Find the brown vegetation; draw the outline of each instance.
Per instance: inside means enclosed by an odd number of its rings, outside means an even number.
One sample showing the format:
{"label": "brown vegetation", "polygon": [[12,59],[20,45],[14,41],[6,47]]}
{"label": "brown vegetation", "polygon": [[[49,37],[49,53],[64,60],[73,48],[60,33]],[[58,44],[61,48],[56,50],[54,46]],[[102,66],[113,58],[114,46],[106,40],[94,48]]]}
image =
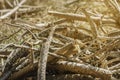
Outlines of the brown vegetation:
{"label": "brown vegetation", "polygon": [[120,80],[120,16],[120,8],[119,1],[115,0],[82,0],[84,1],[78,0],[21,0],[0,0],[0,14],[1,12],[0,21],[0,63],[0,80],[58,80],[114,80]]}

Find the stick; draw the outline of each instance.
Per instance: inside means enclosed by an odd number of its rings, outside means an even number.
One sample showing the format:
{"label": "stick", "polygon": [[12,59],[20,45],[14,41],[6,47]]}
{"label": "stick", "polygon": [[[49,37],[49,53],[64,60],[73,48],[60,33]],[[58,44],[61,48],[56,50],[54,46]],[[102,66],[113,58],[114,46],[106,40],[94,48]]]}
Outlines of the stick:
{"label": "stick", "polygon": [[[74,20],[87,21],[86,17],[84,16],[86,15],[75,14],[69,13],[65,13],[53,11],[48,11],[48,13],[53,15],[56,16],[63,18],[70,19],[70,20]],[[102,20],[104,24],[105,22],[105,24],[110,23],[111,24],[112,23],[116,23],[115,20],[111,19],[107,19],[103,18]],[[99,23],[101,19],[101,17],[95,17],[91,16],[91,19],[93,19],[95,23]]]}
{"label": "stick", "polygon": [[30,72],[31,71],[32,71],[37,68],[37,63],[33,64],[35,65],[31,64],[30,64],[26,66],[22,69],[17,72],[13,73],[13,74],[10,78],[10,80],[14,80],[18,79],[22,76]]}
{"label": "stick", "polygon": [[18,5],[19,6],[17,6],[12,10],[4,15],[0,17],[0,20],[4,19],[16,12],[22,5],[23,4],[27,1],[26,0],[22,0]]}
{"label": "stick", "polygon": [[[61,55],[65,55],[63,53],[68,50],[72,47],[72,43],[74,42],[71,42],[65,45],[61,48],[55,51],[54,54]],[[55,57],[49,56],[49,61],[47,62],[55,62],[56,58]]]}
{"label": "stick", "polygon": [[86,10],[82,9],[83,13],[86,15],[86,19],[87,19],[91,27],[91,29],[92,33],[95,38],[98,36],[97,26],[91,18],[89,14],[88,14]]}
{"label": "stick", "polygon": [[12,68],[13,65],[17,60],[18,59],[24,56],[27,56],[29,52],[27,49],[23,48],[17,48],[17,49],[12,51],[8,57],[5,64],[3,68],[3,73],[7,72],[8,70]]}
{"label": "stick", "polygon": [[10,35],[2,39],[0,39],[0,44],[2,41],[6,41],[5,40],[10,38],[13,37],[13,36],[21,31],[21,29],[18,30]]}
{"label": "stick", "polygon": [[53,27],[51,32],[50,33],[50,34],[47,40],[42,46],[41,52],[40,55],[40,59],[38,65],[38,69],[37,80],[46,80],[46,67],[48,55],[49,50],[51,42],[53,37],[53,33],[54,33],[56,27]]}
{"label": "stick", "polygon": [[76,62],[64,61],[58,61],[57,65],[53,65],[57,68],[56,69],[68,71],[80,74],[82,73],[83,74],[90,75],[95,77],[100,78],[103,80],[111,80],[111,78],[112,72],[108,70],[101,68],[95,67],[90,65],[77,63]]}

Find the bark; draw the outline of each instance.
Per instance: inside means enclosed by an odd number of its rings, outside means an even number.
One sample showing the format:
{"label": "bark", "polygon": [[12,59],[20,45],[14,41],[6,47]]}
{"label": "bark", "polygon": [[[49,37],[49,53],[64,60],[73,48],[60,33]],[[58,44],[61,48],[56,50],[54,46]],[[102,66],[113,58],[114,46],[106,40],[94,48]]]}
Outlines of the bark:
{"label": "bark", "polygon": [[42,45],[41,53],[40,54],[40,58],[38,66],[38,69],[37,80],[46,80],[46,68],[48,55],[49,50],[50,46],[53,36],[54,32],[56,27],[53,27],[47,40],[45,43],[45,44]]}
{"label": "bark", "polygon": [[95,67],[90,65],[82,64],[74,62],[64,61],[58,61],[57,66],[56,64],[56,69],[62,70],[63,72],[63,70],[72,72],[82,74],[89,75],[100,78],[103,80],[111,80],[111,78],[112,72],[108,70],[101,68]]}

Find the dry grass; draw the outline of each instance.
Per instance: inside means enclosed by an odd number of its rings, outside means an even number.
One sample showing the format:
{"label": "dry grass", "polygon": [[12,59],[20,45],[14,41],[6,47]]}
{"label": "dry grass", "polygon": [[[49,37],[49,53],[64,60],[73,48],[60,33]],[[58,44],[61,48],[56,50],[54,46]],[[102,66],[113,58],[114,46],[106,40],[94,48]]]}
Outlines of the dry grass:
{"label": "dry grass", "polygon": [[[119,11],[120,13],[119,1],[115,0],[90,0],[92,1],[86,0],[81,1],[77,0],[52,0],[44,1],[41,0],[41,3],[39,3],[33,2],[35,3],[28,2],[20,7],[15,13],[8,17],[0,20],[0,50],[3,51],[7,50],[11,52],[8,56],[7,60],[3,57],[0,58],[1,59],[2,70],[4,67],[3,73],[1,77],[1,80],[6,75],[5,71],[10,71],[11,67],[14,71],[16,70],[16,72],[17,73],[11,72],[12,76],[7,77],[7,79],[13,79],[26,75],[27,71],[33,71],[31,70],[37,67],[35,65],[29,68],[29,65],[33,65],[36,60],[38,63],[38,58],[42,59],[43,61],[44,62],[39,62],[39,65],[43,63],[45,67],[47,63],[48,64],[50,68],[54,66],[53,72],[55,70],[61,71],[60,72],[60,73],[64,73],[64,71],[67,71],[78,74],[84,74],[96,77],[96,78],[100,78],[104,80],[109,80],[115,78],[120,79],[120,69],[119,65],[120,59],[119,60],[120,46],[120,27]],[[44,56],[41,56],[41,54],[46,52],[50,52],[48,54],[48,61],[44,60]],[[51,30],[55,25],[56,27],[55,32],[52,33],[53,37],[49,40],[48,36],[50,37]],[[29,54],[24,55],[20,52],[19,51],[22,51],[22,49],[27,49]],[[22,65],[21,72],[19,69],[13,69],[17,64],[17,68],[20,64]],[[2,15],[7,14],[2,11],[4,10],[9,11],[9,10],[5,8],[1,10],[0,11]],[[39,55],[39,51],[41,50],[41,46],[46,48],[42,50],[40,56]],[[50,41],[51,41],[49,45],[50,46],[45,45],[43,46],[43,44],[48,44],[46,43]],[[26,59],[30,60],[25,63],[25,65],[22,64]],[[10,51],[18,51],[16,50],[19,48],[18,52],[14,52],[14,54]],[[40,66],[38,70],[44,66]],[[98,67],[98,71],[94,70]],[[15,74],[17,74],[18,77],[15,77]],[[4,55],[1,51],[0,54]],[[45,76],[38,71],[41,75]],[[81,71],[81,68],[83,68],[83,71]],[[0,6],[2,9],[3,7],[4,6]],[[3,62],[2,59],[3,59],[5,60]],[[18,60],[14,60],[14,58],[16,59]],[[12,67],[11,66],[7,65],[12,65]],[[25,10],[28,9],[27,11]],[[10,44],[13,43],[12,45]]]}

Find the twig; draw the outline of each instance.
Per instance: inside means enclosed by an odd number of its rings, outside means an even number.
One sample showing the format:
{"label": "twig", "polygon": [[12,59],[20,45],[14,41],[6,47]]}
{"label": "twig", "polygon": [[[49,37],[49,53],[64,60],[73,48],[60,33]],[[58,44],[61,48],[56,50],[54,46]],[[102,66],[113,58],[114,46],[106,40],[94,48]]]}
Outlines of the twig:
{"label": "twig", "polygon": [[22,5],[23,4],[27,1],[26,0],[22,0],[18,5],[19,6],[17,6],[12,10],[4,15],[0,17],[0,20],[7,18],[9,16],[10,16],[18,10]]}
{"label": "twig", "polygon": [[115,37],[120,36],[120,30],[118,31],[112,32],[108,34],[108,37]]}
{"label": "twig", "polygon": [[85,58],[86,59],[94,57],[99,54],[103,53],[107,53],[105,52],[112,50],[115,46],[119,45],[120,41],[120,38],[118,38],[112,41],[101,49],[95,52],[95,53],[90,55]]}
{"label": "twig", "polygon": [[6,80],[11,74],[13,70],[13,68],[3,74],[2,75],[0,78],[0,80]]}
{"label": "twig", "polygon": [[[54,53],[58,55],[64,55],[64,52],[68,50],[72,47],[73,42],[71,42],[65,45],[61,48],[55,51]],[[55,62],[56,58],[54,57],[49,57],[49,61],[47,62]]]}
{"label": "twig", "polygon": [[9,56],[5,55],[0,55],[0,58],[7,58]]}
{"label": "twig", "polygon": [[100,78],[103,80],[111,80],[111,78],[112,72],[108,70],[101,68],[95,67],[90,65],[77,63],[76,62],[62,61],[58,61],[56,65],[54,65],[57,69],[62,70],[73,72],[77,73],[81,73],[84,74],[89,75]]}
{"label": "twig", "polygon": [[31,64],[30,64],[26,66],[22,69],[17,72],[14,73],[10,78],[10,80],[14,80],[19,78],[29,72],[32,71],[37,68],[37,63],[33,64],[35,65]]}
{"label": "twig", "polygon": [[111,67],[108,68],[111,70],[115,69],[119,67],[120,67],[120,63],[117,64]]}
{"label": "twig", "polygon": [[107,64],[111,64],[115,62],[120,61],[120,57],[119,57],[112,59],[107,62]]}
{"label": "twig", "polygon": [[9,0],[5,0],[5,1],[12,9],[13,6]]}
{"label": "twig", "polygon": [[8,57],[5,64],[3,68],[3,73],[7,72],[8,70],[12,68],[12,66],[16,61],[18,59],[24,56],[27,56],[29,53],[28,49],[22,48],[17,48],[17,49],[12,51]]}
{"label": "twig", "polygon": [[18,30],[12,34],[2,39],[0,39],[0,43],[5,40],[8,39],[16,34],[22,30],[20,29]]}
{"label": "twig", "polygon": [[72,4],[79,2],[79,0],[73,0],[75,1],[70,1],[66,3],[65,4],[66,7]]}
{"label": "twig", "polygon": [[30,33],[35,40],[38,40],[37,36],[35,35],[34,34],[29,28],[26,28],[28,27],[24,25],[25,29]]}
{"label": "twig", "polygon": [[47,40],[42,46],[41,52],[40,55],[40,59],[38,65],[38,69],[37,80],[46,80],[46,68],[47,60],[49,49],[53,36],[54,32],[56,27],[53,27]]}
{"label": "twig", "polygon": [[11,51],[7,50],[4,50],[0,49],[0,55],[9,55]]}
{"label": "twig", "polygon": [[27,60],[21,61],[21,64],[20,65],[16,67],[16,71],[17,70],[21,69],[30,63],[29,59],[25,59]]}
{"label": "twig", "polygon": [[9,47],[17,49],[15,48],[21,48],[30,49],[36,51],[38,51],[38,49],[29,47],[30,46],[23,45],[19,45],[11,43],[7,45],[3,48],[4,49],[0,51],[5,51],[3,50]]}
{"label": "twig", "polygon": [[[75,14],[69,13],[65,13],[53,11],[48,11],[48,13],[53,15],[56,16],[63,18],[70,19],[70,20],[74,20],[87,21],[85,15]],[[115,24],[117,22],[115,20],[111,19],[103,19],[105,18],[102,19],[103,23],[107,23],[105,24],[110,23],[111,25],[111,23]],[[95,17],[91,16],[91,19],[93,19],[95,23],[99,23],[101,19],[100,17]]]}
{"label": "twig", "polygon": [[63,42],[69,42],[74,41],[74,39],[60,34],[56,33],[55,32],[54,36],[61,40]]}
{"label": "twig", "polygon": [[98,36],[97,27],[97,26],[91,18],[89,14],[88,14],[86,10],[82,9],[83,13],[85,14],[88,21],[91,27],[91,29],[92,33],[95,38]]}

